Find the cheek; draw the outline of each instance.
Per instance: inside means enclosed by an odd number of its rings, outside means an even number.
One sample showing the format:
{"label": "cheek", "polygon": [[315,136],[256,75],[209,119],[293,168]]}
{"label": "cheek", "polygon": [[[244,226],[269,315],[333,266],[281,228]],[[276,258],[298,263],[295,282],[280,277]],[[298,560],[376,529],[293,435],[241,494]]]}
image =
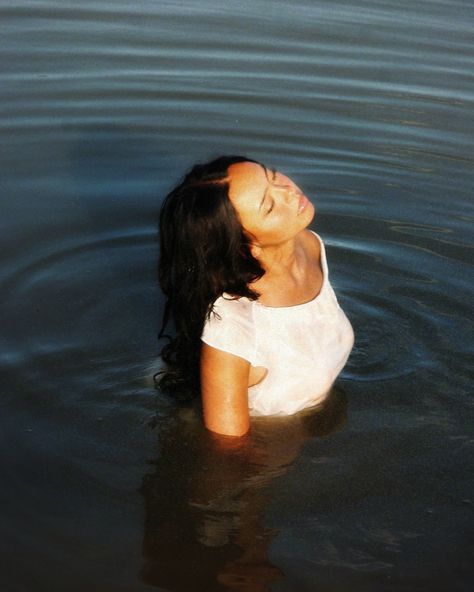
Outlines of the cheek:
{"label": "cheek", "polygon": [[268,228],[271,233],[279,236],[286,235],[289,230],[291,232],[295,224],[296,219],[291,217],[289,213],[285,212],[274,216],[274,218]]}

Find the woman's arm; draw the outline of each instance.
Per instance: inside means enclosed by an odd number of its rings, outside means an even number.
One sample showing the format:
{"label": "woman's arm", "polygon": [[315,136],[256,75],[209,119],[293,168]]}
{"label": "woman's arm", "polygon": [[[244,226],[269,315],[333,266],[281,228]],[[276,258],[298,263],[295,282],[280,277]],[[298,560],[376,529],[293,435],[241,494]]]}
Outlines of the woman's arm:
{"label": "woman's arm", "polygon": [[205,424],[208,429],[217,433],[232,436],[242,436],[249,430],[248,387],[250,363],[242,358],[202,343],[201,356],[201,392]]}

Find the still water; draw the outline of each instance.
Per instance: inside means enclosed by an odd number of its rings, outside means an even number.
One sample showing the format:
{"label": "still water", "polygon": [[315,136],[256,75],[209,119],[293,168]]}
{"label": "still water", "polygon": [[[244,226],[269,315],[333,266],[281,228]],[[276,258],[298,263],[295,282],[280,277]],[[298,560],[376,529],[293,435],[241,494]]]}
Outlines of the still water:
{"label": "still water", "polygon": [[[469,0],[364,0],[140,1],[3,0],[0,4],[0,193],[1,544],[0,588],[2,592],[129,591],[150,590],[200,592],[231,590],[287,592],[466,590],[473,574],[472,281],[474,82],[474,4]],[[356,332],[355,350],[324,410],[280,420],[255,420],[250,438],[240,447],[222,445],[203,429],[194,408],[177,409],[153,391],[151,377],[159,367],[157,333],[163,302],[156,280],[158,210],[164,195],[190,165],[224,153],[244,154],[284,171],[303,188],[318,210],[313,226],[326,242],[332,284]]]}

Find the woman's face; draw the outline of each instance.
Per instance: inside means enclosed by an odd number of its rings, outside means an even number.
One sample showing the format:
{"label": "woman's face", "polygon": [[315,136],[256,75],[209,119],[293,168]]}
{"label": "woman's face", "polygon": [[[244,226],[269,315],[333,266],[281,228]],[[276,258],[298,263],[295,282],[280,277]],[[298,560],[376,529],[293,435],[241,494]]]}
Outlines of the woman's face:
{"label": "woman's face", "polygon": [[287,177],[281,173],[258,164],[249,162],[244,162],[231,165],[228,170],[229,182],[229,198],[238,214],[243,228],[252,236],[254,244],[261,246],[277,245],[291,239],[310,224],[314,216],[315,209],[299,188]]}

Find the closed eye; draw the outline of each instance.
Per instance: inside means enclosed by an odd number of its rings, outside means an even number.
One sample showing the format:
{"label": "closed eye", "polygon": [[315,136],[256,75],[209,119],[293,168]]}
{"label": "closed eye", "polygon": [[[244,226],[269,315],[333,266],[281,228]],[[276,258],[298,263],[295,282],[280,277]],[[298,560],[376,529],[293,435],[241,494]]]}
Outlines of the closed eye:
{"label": "closed eye", "polygon": [[270,207],[267,211],[267,216],[273,209],[275,201],[272,198],[272,203]]}

